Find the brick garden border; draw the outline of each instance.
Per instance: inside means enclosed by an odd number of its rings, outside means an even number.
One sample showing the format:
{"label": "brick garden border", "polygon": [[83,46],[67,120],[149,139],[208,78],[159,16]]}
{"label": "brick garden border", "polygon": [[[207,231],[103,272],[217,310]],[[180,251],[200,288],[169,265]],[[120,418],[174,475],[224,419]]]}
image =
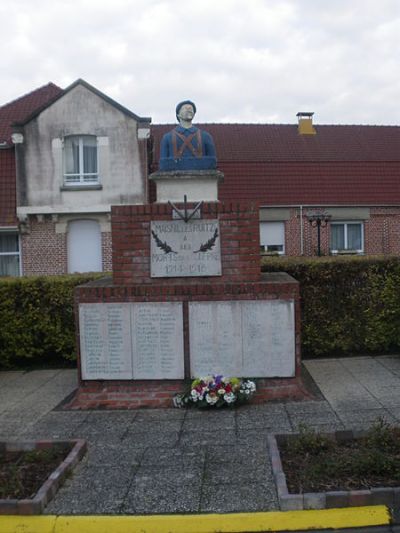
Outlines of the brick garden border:
{"label": "brick garden border", "polygon": [[35,515],[42,514],[45,507],[54,496],[68,475],[82,458],[86,452],[87,448],[86,441],[81,439],[75,439],[68,441],[58,441],[52,440],[30,441],[0,442],[0,453],[11,452],[22,452],[51,449],[56,444],[67,450],[73,445],[73,447],[67,456],[49,476],[32,499],[0,499],[0,515]]}
{"label": "brick garden border", "polygon": [[[268,445],[274,479],[275,480],[280,507],[282,511],[297,510],[312,510],[379,505],[385,505],[392,509],[400,509],[400,487],[392,487],[372,488],[368,490],[330,491],[315,493],[289,493],[279,451],[279,444],[284,444],[297,437],[299,434],[288,434],[284,435],[268,435]],[[357,431],[347,430],[342,430],[330,434],[324,433],[325,436],[333,438],[338,442],[342,442],[350,440],[358,440],[366,434],[366,431],[361,430]]]}

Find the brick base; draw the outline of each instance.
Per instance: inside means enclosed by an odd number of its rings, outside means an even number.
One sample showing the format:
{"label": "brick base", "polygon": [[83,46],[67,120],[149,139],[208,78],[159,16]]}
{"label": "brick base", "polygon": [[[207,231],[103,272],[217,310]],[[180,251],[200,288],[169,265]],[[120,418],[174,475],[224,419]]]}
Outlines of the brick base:
{"label": "brick base", "polygon": [[[70,402],[64,406],[64,409],[82,410],[89,409],[128,409],[151,408],[173,408],[173,398],[175,394],[185,392],[190,385],[190,381],[153,381],[117,382],[113,381],[107,382],[83,382]],[[281,400],[286,399],[297,400],[312,399],[312,395],[305,387],[300,378],[276,379],[264,379],[256,379],[257,390],[251,402],[261,404],[273,400]]]}

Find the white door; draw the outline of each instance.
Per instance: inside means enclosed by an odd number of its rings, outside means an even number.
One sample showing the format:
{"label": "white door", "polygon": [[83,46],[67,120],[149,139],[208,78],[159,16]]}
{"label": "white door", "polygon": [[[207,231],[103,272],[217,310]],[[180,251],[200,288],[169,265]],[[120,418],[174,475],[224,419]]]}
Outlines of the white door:
{"label": "white door", "polygon": [[101,231],[98,222],[94,220],[76,220],[70,222],[68,226],[68,239],[67,243],[68,251],[68,273],[79,272],[95,272],[102,271]]}

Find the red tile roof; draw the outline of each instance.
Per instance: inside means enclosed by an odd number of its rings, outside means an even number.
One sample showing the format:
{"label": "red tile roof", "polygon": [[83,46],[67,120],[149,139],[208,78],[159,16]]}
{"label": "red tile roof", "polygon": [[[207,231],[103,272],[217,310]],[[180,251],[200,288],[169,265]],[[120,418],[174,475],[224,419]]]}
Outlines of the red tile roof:
{"label": "red tile roof", "polygon": [[355,162],[247,162],[243,163],[233,162],[222,162],[217,166],[225,175],[224,183],[220,184],[219,195],[221,200],[234,199],[248,199],[260,201],[264,205],[381,205],[389,205],[400,204],[400,162]]}
{"label": "red tile roof", "polygon": [[13,226],[17,224],[16,213],[16,175],[14,147],[11,142],[12,124],[17,121],[21,121],[25,119],[35,111],[51,101],[60,94],[61,89],[52,83],[50,83],[0,107],[0,226]]}
{"label": "red tile roof", "polygon": [[[315,125],[316,135],[298,135],[297,125],[219,124],[203,124],[198,126],[212,133],[216,147],[219,169],[225,173],[225,181],[220,187],[220,199],[255,199],[266,205],[320,204],[343,205],[381,205],[400,204],[400,126],[354,126],[350,125],[324,126]],[[152,125],[154,141],[154,170],[159,156],[159,145],[162,135],[172,129],[171,125]]]}
{"label": "red tile roof", "polygon": [[12,129],[11,125],[15,122],[19,122],[23,121],[40,108],[44,106],[57,97],[63,90],[51,82],[15,100],[4,105],[0,106],[0,144],[5,142],[10,145],[11,139]]}

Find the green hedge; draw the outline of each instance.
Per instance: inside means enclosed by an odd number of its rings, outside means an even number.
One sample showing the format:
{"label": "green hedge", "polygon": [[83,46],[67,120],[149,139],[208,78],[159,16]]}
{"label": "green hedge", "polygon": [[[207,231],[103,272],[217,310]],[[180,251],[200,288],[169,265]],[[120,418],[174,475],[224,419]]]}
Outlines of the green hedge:
{"label": "green hedge", "polygon": [[74,275],[39,277],[7,278],[0,278],[0,368],[8,368],[43,362],[49,364],[76,359],[73,305],[73,291],[74,287],[99,277],[96,273],[89,275]]}
{"label": "green hedge", "polygon": [[[364,353],[400,352],[400,258],[357,257],[345,258],[269,258],[262,258],[262,271],[286,271],[300,282],[302,313],[302,354],[310,357]],[[95,274],[42,277],[6,278],[0,279],[0,368],[9,368],[32,363],[56,363],[76,360],[73,306],[73,288],[101,276]]]}
{"label": "green hedge", "polygon": [[302,317],[302,354],[310,357],[369,353],[400,352],[400,259],[395,257],[331,257],[329,258],[262,258],[262,268],[264,272],[285,271],[300,282]]}

